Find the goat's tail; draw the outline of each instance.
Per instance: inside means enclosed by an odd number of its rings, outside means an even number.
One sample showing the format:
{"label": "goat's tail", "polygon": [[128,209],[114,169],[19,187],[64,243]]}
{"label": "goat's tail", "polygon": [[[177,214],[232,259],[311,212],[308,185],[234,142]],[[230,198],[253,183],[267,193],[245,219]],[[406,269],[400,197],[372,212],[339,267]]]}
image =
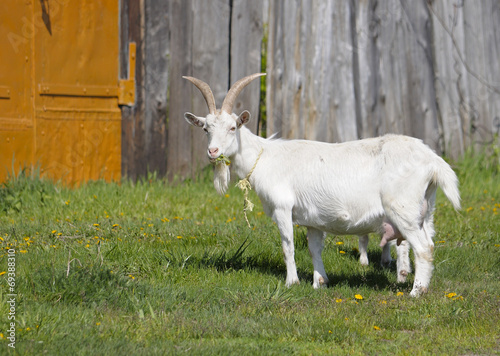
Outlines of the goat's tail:
{"label": "goat's tail", "polygon": [[445,195],[449,200],[453,206],[456,210],[460,210],[461,203],[460,202],[460,195],[458,187],[458,179],[455,173],[452,169],[441,157],[437,157],[434,170],[433,181],[435,183],[442,189]]}

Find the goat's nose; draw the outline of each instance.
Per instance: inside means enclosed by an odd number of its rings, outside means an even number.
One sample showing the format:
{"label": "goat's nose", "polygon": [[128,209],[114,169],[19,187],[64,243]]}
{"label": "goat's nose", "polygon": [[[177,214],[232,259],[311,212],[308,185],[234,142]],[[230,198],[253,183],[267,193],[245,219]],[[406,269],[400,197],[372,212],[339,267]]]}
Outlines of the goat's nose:
{"label": "goat's nose", "polygon": [[218,148],[210,148],[209,147],[208,152],[211,157],[215,157],[217,154],[219,150]]}

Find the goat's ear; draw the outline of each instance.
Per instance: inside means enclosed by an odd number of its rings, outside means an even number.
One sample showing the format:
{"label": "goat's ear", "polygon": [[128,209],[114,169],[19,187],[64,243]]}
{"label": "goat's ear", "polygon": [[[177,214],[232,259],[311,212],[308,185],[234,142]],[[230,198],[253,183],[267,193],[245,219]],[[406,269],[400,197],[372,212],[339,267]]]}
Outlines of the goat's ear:
{"label": "goat's ear", "polygon": [[191,113],[187,112],[184,115],[185,120],[190,124],[197,127],[202,127],[205,125],[206,119],[202,117],[198,117]]}
{"label": "goat's ear", "polygon": [[237,125],[238,129],[239,128],[249,122],[251,115],[248,111],[244,110],[239,116],[236,121]]}

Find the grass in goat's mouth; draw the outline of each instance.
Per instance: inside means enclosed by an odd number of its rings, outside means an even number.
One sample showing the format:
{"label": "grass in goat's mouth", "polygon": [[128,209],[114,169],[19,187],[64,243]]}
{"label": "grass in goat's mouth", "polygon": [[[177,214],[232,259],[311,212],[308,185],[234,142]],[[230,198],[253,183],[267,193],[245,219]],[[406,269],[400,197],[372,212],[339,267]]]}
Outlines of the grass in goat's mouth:
{"label": "grass in goat's mouth", "polygon": [[226,164],[228,167],[231,163],[231,162],[229,158],[223,155],[220,155],[219,157],[215,159],[211,159],[210,161],[215,164],[221,163],[222,162]]}

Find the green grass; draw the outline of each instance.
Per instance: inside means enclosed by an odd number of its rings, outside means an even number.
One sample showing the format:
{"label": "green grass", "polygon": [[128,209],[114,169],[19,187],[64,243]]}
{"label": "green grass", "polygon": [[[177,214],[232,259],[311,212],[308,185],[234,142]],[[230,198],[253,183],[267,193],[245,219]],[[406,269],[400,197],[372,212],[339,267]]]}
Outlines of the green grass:
{"label": "green grass", "polygon": [[0,278],[0,354],[56,355],[139,354],[147,355],[180,354],[208,355],[313,354],[494,354],[500,352],[500,182],[497,157],[469,155],[455,166],[461,183],[463,209],[458,214],[439,192],[435,217],[436,232],[435,269],[429,294],[417,299],[409,297],[413,273],[406,284],[397,284],[395,269],[383,269],[379,266],[380,250],[375,235],[369,246],[370,266],[359,266],[356,237],[328,236],[323,256],[331,284],[323,290],[312,290],[312,264],[308,251],[304,228],[297,228],[295,234],[296,258],[301,285],[284,288],[285,270],[277,228],[263,212],[256,195],[249,195],[256,207],[249,217],[252,228],[247,227],[242,211],[243,194],[233,187],[226,196],[218,196],[212,186],[210,170],[204,172],[198,182],[187,181],[170,184],[153,176],[138,183],[123,180],[122,184],[95,182],[71,189],[25,174],[13,178],[0,189],[0,246],[4,249],[0,261],[0,272],[7,272],[8,248],[16,250],[16,349],[8,348],[9,303],[7,273]]}

